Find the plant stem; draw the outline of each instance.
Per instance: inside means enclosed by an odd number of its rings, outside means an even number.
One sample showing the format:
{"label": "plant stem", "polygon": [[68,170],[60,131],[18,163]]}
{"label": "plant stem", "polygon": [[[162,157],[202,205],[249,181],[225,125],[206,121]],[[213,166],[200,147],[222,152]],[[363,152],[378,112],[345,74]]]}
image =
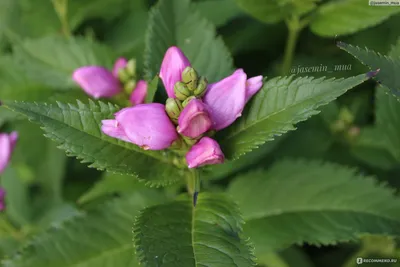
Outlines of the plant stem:
{"label": "plant stem", "polygon": [[68,0],[52,0],[53,6],[61,23],[62,27],[62,31],[64,35],[68,38],[72,35],[68,21]]}
{"label": "plant stem", "polygon": [[292,16],[291,18],[286,20],[286,24],[288,29],[288,36],[285,49],[283,65],[282,66],[282,75],[288,75],[290,71],[296,46],[298,38],[302,29],[307,26],[311,19],[307,18],[306,18],[302,20],[297,16]]}
{"label": "plant stem", "polygon": [[187,181],[187,186],[189,194],[193,196],[193,205],[196,206],[197,202],[197,198],[198,194],[200,191],[200,176],[199,172],[195,169],[193,169],[189,172],[191,173],[190,177],[189,175]]}

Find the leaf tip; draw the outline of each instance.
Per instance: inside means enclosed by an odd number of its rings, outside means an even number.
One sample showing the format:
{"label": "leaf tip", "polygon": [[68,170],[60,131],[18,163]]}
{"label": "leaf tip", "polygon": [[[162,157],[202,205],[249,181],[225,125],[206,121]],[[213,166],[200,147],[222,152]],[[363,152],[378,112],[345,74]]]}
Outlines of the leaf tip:
{"label": "leaf tip", "polygon": [[366,77],[369,78],[373,78],[374,77],[379,73],[380,69],[376,69],[378,70],[368,72],[366,73]]}

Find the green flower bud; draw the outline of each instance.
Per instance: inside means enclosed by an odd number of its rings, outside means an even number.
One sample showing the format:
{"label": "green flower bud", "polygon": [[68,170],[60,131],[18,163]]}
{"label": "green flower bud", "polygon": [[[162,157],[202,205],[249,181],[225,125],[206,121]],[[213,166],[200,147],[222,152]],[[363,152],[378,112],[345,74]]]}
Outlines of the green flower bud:
{"label": "green flower bud", "polygon": [[172,98],[168,98],[166,102],[166,108],[165,108],[168,115],[174,122],[177,122],[177,120],[183,108],[180,100]]}
{"label": "green flower bud", "polygon": [[123,84],[127,83],[130,79],[131,78],[129,74],[126,69],[122,68],[118,70],[118,78]]}
{"label": "green flower bud", "polygon": [[201,97],[205,94],[208,84],[208,82],[206,78],[205,77],[201,77],[200,79],[197,87],[194,91],[195,96],[200,97]]}
{"label": "green flower bud", "polygon": [[187,87],[185,83],[181,82],[177,82],[174,87],[174,91],[175,95],[178,99],[183,101],[191,95],[191,93]]}
{"label": "green flower bud", "polygon": [[136,60],[134,59],[130,59],[132,60],[129,60],[126,66],[126,70],[128,74],[132,77],[134,77],[136,74]]}
{"label": "green flower bud", "polygon": [[196,71],[191,67],[186,67],[182,73],[182,81],[187,85],[188,89],[192,91],[196,89],[198,84],[198,75]]}
{"label": "green flower bud", "polygon": [[195,96],[191,96],[189,97],[185,100],[182,102],[182,106],[183,108],[187,106],[186,105],[192,100],[197,98]]}
{"label": "green flower bud", "polygon": [[124,90],[129,96],[132,93],[136,86],[136,81],[132,79],[130,80],[124,84]]}
{"label": "green flower bud", "polygon": [[[202,136],[202,135],[197,138],[194,138],[194,139],[184,136],[182,136],[182,137],[186,144],[189,144],[187,145],[192,146],[198,142],[198,141]],[[179,125],[177,128],[177,132],[179,129]]]}
{"label": "green flower bud", "polygon": [[354,116],[351,112],[347,107],[342,107],[339,113],[339,119],[340,119],[345,123],[348,125],[352,124],[354,120]]}

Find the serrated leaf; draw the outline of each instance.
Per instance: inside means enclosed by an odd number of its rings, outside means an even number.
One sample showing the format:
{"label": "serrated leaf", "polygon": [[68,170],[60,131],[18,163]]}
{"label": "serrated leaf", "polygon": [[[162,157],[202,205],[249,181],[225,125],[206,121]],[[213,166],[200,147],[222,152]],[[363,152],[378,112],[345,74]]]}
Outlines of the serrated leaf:
{"label": "serrated leaf", "polygon": [[148,85],[147,94],[145,100],[146,103],[152,103],[153,101],[158,88],[159,80],[159,78],[157,74],[149,83]]}
{"label": "serrated leaf", "polygon": [[20,253],[13,255],[9,260],[4,260],[2,266],[7,267],[30,267],[34,266],[49,267],[77,267],[75,266],[96,267],[139,266],[135,257],[132,241],[132,229],[134,218],[140,209],[153,204],[159,203],[164,199],[152,190],[135,193],[126,198],[118,199],[100,206],[98,209],[65,221],[39,234],[20,251]]}
{"label": "serrated leaf", "polygon": [[235,159],[244,154],[251,151],[267,141],[273,140],[275,136],[279,136],[286,132],[297,129],[293,126],[299,122],[307,120],[311,116],[319,113],[318,108],[329,103],[350,89],[369,79],[364,73],[359,75],[345,79],[331,79],[307,77],[303,77],[295,78],[293,75],[288,77],[278,77],[264,81],[263,87],[247,105],[241,118],[217,136],[225,156],[230,159]]}
{"label": "serrated leaf", "polygon": [[[176,167],[173,163],[173,157],[167,151],[146,151],[133,144],[121,141],[117,139],[108,137],[101,132],[101,120],[113,118],[113,114],[118,111],[117,107],[110,104],[90,101],[88,105],[84,104],[78,101],[77,105],[59,103],[55,104],[43,104],[20,102],[12,102],[8,101],[4,103],[6,107],[27,116],[32,121],[41,125],[46,133],[47,137],[55,141],[61,149],[65,150],[69,156],[73,156],[82,159],[82,163],[91,163],[90,167],[122,174],[137,175],[139,179],[146,181],[150,185],[166,185],[175,182],[183,177],[185,171]],[[150,169],[149,166],[155,166]]]}
{"label": "serrated leaf", "polygon": [[392,57],[384,56],[380,54],[366,48],[364,49],[341,42],[339,42],[337,46],[347,52],[353,56],[363,64],[367,66],[372,70],[381,69],[375,77],[380,83],[388,87],[394,96],[398,98],[400,97],[400,78],[398,74],[400,71],[400,57]]}
{"label": "serrated leaf", "polygon": [[86,203],[103,196],[109,196],[115,193],[123,193],[136,190],[144,186],[131,176],[114,174],[106,172],[103,175],[102,179],[99,181],[79,198],[77,202],[80,204]]}
{"label": "serrated leaf", "polygon": [[242,221],[237,206],[222,194],[199,193],[197,207],[193,208],[192,199],[186,198],[169,203],[148,208],[142,211],[135,222],[134,233],[134,240],[139,260],[147,267],[169,266],[180,267],[198,267],[202,266],[225,267],[253,266],[252,253],[249,246],[242,236]]}
{"label": "serrated leaf", "polygon": [[267,23],[276,23],[285,19],[292,15],[302,15],[313,10],[316,6],[316,2],[319,2],[319,0],[258,0],[235,0],[238,6],[240,7],[249,14],[261,21]]}
{"label": "serrated leaf", "polygon": [[340,1],[335,1],[327,3],[319,8],[312,21],[310,27],[315,34],[325,37],[334,37],[337,35],[346,35],[355,33],[362,30],[376,25],[386,20],[391,16],[400,12],[400,9],[395,7],[375,6],[369,6],[367,1],[363,0],[342,0]]}
{"label": "serrated leaf", "polygon": [[357,173],[357,170],[335,164],[316,161],[296,161],[284,160],[276,164],[267,171],[254,171],[240,177],[230,185],[229,192],[239,204],[246,223],[243,231],[254,241],[256,250],[273,251],[295,244],[307,243],[312,244],[332,244],[345,241],[355,240],[364,234],[400,235],[400,200],[393,194],[393,190],[378,184],[373,177],[365,177]]}
{"label": "serrated leaf", "polygon": [[200,75],[205,76],[209,82],[214,82],[231,74],[233,70],[233,61],[227,48],[220,37],[215,37],[216,33],[215,27],[211,24],[199,14],[195,7],[191,5],[189,0],[161,0],[151,11],[147,33],[145,57],[146,77],[151,79],[159,72],[162,60],[167,49],[172,46],[179,46],[191,62],[193,67],[198,71]]}
{"label": "serrated leaf", "polygon": [[72,73],[77,68],[88,65],[98,65],[107,67],[111,67],[116,57],[109,48],[101,44],[85,39],[77,37],[67,39],[60,37],[49,36],[38,39],[29,39],[22,41],[18,41],[14,46],[14,59],[20,66],[22,70],[31,80],[50,87],[60,89],[67,89],[73,87],[77,87],[72,78]]}

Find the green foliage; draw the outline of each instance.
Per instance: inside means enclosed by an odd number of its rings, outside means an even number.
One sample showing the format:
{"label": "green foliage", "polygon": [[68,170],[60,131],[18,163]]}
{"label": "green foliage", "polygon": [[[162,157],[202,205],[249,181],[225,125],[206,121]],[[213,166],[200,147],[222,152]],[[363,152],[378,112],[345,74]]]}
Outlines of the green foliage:
{"label": "green foliage", "polygon": [[151,10],[149,21],[146,44],[145,63],[147,78],[151,79],[159,72],[162,60],[167,49],[172,46],[179,46],[191,62],[193,67],[198,71],[200,75],[205,76],[209,82],[214,82],[231,74],[233,70],[231,55],[220,37],[215,37],[216,33],[214,26],[201,16],[198,12],[195,7],[191,5],[189,0],[162,0]]}
{"label": "green foliage", "polygon": [[141,208],[159,203],[163,200],[162,196],[150,190],[133,193],[129,196],[101,205],[95,210],[87,212],[83,214],[64,221],[43,232],[36,237],[17,254],[13,255],[10,259],[4,260],[2,266],[9,267],[56,266],[61,267],[84,266],[88,267],[109,266],[138,266],[134,253],[132,241],[132,228],[134,218]]}
{"label": "green foliage", "polygon": [[133,191],[138,188],[142,188],[144,186],[141,184],[131,176],[115,174],[107,172],[103,175],[102,179],[98,182],[88,191],[78,199],[78,204],[83,204],[94,200],[100,197],[105,196],[109,196],[114,193],[123,193]]}
{"label": "green foliage", "polygon": [[296,161],[284,160],[276,164],[267,171],[254,171],[240,177],[231,184],[229,191],[233,198],[238,202],[246,222],[244,230],[254,243],[257,255],[258,251],[272,251],[296,244],[306,243],[313,244],[335,244],[339,242],[354,240],[364,234],[400,235],[400,210],[398,198],[393,195],[393,190],[376,183],[372,177],[363,177],[354,169],[334,164],[300,160]]}
{"label": "green foliage", "polygon": [[386,7],[378,6],[380,7],[369,6],[367,2],[363,0],[348,0],[344,1],[335,1],[327,3],[319,8],[310,26],[314,33],[324,37],[333,37],[337,35],[344,35],[351,34],[364,29],[377,25],[387,19],[391,16],[400,12],[400,9],[391,7]]}
{"label": "green foliage", "polygon": [[177,267],[206,266],[225,267],[254,266],[252,252],[247,242],[242,237],[242,220],[237,206],[233,203],[226,196],[218,194],[201,193],[196,207],[193,207],[192,200],[186,197],[170,203],[151,207],[142,211],[135,222],[134,233],[135,245],[139,260],[146,266],[173,266]]}
{"label": "green foliage", "polygon": [[198,3],[197,8],[201,14],[214,24],[216,26],[222,26],[228,22],[232,19],[242,15],[241,9],[237,6],[233,0],[206,0]]}
{"label": "green foliage", "polygon": [[67,89],[76,86],[71,77],[74,70],[79,67],[89,65],[96,65],[112,67],[113,62],[116,58],[113,53],[108,47],[90,40],[76,37],[67,40],[61,37],[54,37],[51,36],[38,39],[26,40],[22,41],[18,40],[14,46],[14,51],[13,56],[15,61],[21,66],[21,70],[31,79],[54,88],[63,89]]}
{"label": "green foliage", "polygon": [[[95,103],[91,100],[88,106],[78,101],[78,105],[64,104],[60,103],[54,104],[42,104],[19,102],[5,102],[5,106],[15,111],[25,115],[32,121],[40,124],[46,133],[46,137],[50,138],[56,142],[58,147],[66,151],[69,156],[74,156],[80,159],[85,163],[91,163],[90,167],[122,174],[137,175],[139,179],[146,181],[149,185],[165,185],[173,182],[181,178],[184,172],[173,165],[173,157],[164,152],[152,151],[144,151],[135,145],[112,138],[101,133],[101,119],[113,119],[113,114],[117,111],[117,107],[110,104],[105,104],[101,102]],[[147,168],[155,165],[159,166],[156,168]]]}
{"label": "green foliage", "polygon": [[339,41],[338,46],[353,56],[362,63],[370,68],[370,69],[375,70],[379,69],[379,73],[375,77],[380,83],[388,87],[394,96],[399,97],[400,93],[400,81],[397,75],[400,71],[400,56],[394,56],[392,57],[384,56],[368,49],[364,49],[340,42]]}
{"label": "green foliage", "polygon": [[319,0],[299,0],[301,1],[285,0],[281,1],[277,0],[235,0],[238,5],[245,11],[261,21],[268,23],[275,23],[286,19],[292,15],[302,15],[307,13],[313,10],[316,6],[316,2],[319,2]]}
{"label": "green foliage", "polygon": [[242,117],[235,122],[232,126],[221,132],[220,137],[222,148],[227,158],[234,159],[242,155],[251,151],[267,141],[273,140],[276,135],[281,135],[286,132],[291,130],[295,130],[294,124],[307,119],[313,115],[318,114],[317,108],[328,103],[343,94],[348,90],[358,85],[368,79],[367,75],[361,74],[357,76],[344,79],[330,79],[306,77],[295,78],[293,75],[289,77],[278,77],[265,81],[262,88],[248,105],[243,113]]}

